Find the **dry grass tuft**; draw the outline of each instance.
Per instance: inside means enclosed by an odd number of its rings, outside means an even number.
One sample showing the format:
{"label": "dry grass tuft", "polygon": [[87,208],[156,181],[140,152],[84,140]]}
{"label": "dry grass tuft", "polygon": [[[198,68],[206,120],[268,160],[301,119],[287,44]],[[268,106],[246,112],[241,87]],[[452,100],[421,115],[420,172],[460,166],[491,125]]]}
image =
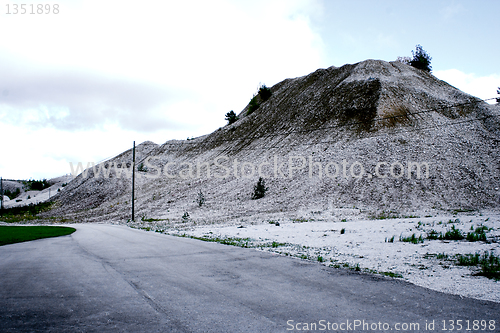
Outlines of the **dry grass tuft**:
{"label": "dry grass tuft", "polygon": [[390,101],[384,108],[381,114],[381,119],[382,119],[379,123],[381,127],[394,127],[399,124],[409,125],[413,125],[413,121],[410,109],[405,105],[399,102],[395,101]]}

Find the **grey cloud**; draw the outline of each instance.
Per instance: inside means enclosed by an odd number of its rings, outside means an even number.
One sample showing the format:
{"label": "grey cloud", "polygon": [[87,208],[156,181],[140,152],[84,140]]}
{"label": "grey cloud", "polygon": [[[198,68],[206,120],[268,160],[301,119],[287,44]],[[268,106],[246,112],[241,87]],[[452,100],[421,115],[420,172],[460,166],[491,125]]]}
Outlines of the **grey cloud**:
{"label": "grey cloud", "polygon": [[[152,132],[163,129],[179,128],[183,126],[169,121],[166,107],[186,94],[171,89],[140,82],[113,79],[102,75],[75,71],[51,73],[41,71],[34,73],[29,73],[13,70],[0,65],[0,99],[0,121],[15,123],[23,122],[28,126],[37,128],[50,126],[64,130],[90,129],[99,127],[107,123],[116,123],[124,129],[146,132]],[[36,119],[29,119],[28,114],[33,115],[34,111]]]}

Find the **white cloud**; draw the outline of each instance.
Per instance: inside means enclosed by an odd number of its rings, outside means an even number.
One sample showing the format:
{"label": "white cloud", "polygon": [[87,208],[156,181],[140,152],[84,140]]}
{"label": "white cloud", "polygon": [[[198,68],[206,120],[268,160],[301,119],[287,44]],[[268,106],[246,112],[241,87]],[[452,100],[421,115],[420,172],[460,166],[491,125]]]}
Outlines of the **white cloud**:
{"label": "white cloud", "polygon": [[[470,74],[464,73],[456,69],[450,69],[448,70],[436,71],[432,73],[438,78],[471,95],[484,99],[488,99],[497,97],[497,90],[500,85],[500,74],[491,74],[493,75],[479,77],[472,73]],[[495,103],[495,100],[490,100],[489,103],[491,104]]]}
{"label": "white cloud", "polygon": [[161,143],[173,138],[183,139],[208,133],[225,124],[224,114],[230,110],[241,111],[262,82],[270,86],[286,78],[307,74],[324,65],[324,47],[321,37],[311,28],[310,17],[321,14],[321,1],[285,0],[241,2],[225,0],[203,1],[131,1],[115,0],[63,1],[58,15],[2,16],[0,31],[9,31],[0,39],[1,71],[4,75],[0,79],[0,130],[9,142],[5,153],[17,163],[1,163],[0,174],[8,178],[47,177],[67,173],[69,159],[96,161],[129,148],[133,139],[138,143],[149,140]]}

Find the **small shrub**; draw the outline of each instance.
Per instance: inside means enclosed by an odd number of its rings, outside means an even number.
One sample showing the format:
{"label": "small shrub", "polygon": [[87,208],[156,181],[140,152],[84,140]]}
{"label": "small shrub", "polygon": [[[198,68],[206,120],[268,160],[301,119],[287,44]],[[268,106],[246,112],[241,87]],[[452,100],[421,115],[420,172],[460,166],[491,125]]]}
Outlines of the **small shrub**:
{"label": "small shrub", "polygon": [[454,225],[453,225],[451,229],[447,230],[445,234],[439,239],[450,240],[461,240],[465,238],[465,237],[459,229],[456,229]]}
{"label": "small shrub", "polygon": [[259,90],[258,93],[262,100],[262,101],[266,101],[272,96],[272,92],[271,91],[266,85],[262,85]]}
{"label": "small shrub", "polygon": [[202,206],[205,202],[205,197],[203,193],[200,188],[197,197],[197,202],[199,207],[203,207]]}
{"label": "small shrub", "polygon": [[431,59],[432,59],[428,53],[424,50],[423,49],[421,45],[417,45],[415,51],[412,50],[413,59],[410,61],[410,65],[418,69],[425,70],[423,71],[431,72],[432,68],[430,64],[431,64]]}
{"label": "small shrub", "polygon": [[185,212],[182,217],[182,220],[184,223],[188,222],[188,221],[190,217],[189,213],[187,212]]}
{"label": "small shrub", "polygon": [[263,178],[261,177],[259,177],[259,179],[257,183],[254,187],[254,192],[252,196],[253,201],[254,200],[259,199],[264,197],[268,189],[265,185],[265,182]]}
{"label": "small shrub", "polygon": [[345,234],[345,228],[342,228],[340,232],[340,234]]}
{"label": "small shrub", "polygon": [[324,258],[322,256],[318,256],[317,259],[319,262],[324,262]]}
{"label": "small shrub", "polygon": [[141,162],[138,167],[137,170],[140,172],[147,172],[147,169],[142,162]]}
{"label": "small shrub", "polygon": [[394,243],[394,240],[395,236],[394,235],[388,240],[389,241],[387,242]]}
{"label": "small shrub", "polygon": [[[499,103],[500,103],[500,97],[498,98],[496,98],[496,102]],[[497,90],[497,94],[499,94],[500,96],[500,86]]]}
{"label": "small shrub", "polygon": [[249,115],[253,113],[253,112],[259,108],[259,103],[257,101],[257,96],[254,96],[251,100],[248,107],[247,115]]}
{"label": "small shrub", "polygon": [[228,125],[230,125],[237,121],[239,119],[233,110],[229,111],[231,112],[226,113],[225,118],[226,121],[228,121]]}

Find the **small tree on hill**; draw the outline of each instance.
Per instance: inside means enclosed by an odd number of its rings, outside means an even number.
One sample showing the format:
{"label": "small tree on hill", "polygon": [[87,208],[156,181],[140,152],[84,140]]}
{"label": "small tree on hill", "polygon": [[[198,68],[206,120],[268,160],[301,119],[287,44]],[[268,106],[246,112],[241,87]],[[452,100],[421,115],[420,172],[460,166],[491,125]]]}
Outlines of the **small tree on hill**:
{"label": "small tree on hill", "polygon": [[253,201],[254,200],[259,199],[265,196],[265,194],[268,189],[265,185],[265,182],[262,177],[260,177],[257,183],[254,187],[254,192],[252,196]]}
{"label": "small tree on hill", "polygon": [[257,100],[257,95],[255,95],[251,100],[249,103],[247,113],[247,115],[253,114],[252,113],[259,108],[259,104]]}
{"label": "small tree on hill", "polygon": [[205,202],[205,198],[204,194],[201,190],[201,188],[198,193],[197,202],[200,208]]}
{"label": "small tree on hill", "polygon": [[228,121],[228,125],[230,125],[237,121],[239,119],[233,110],[229,111],[231,112],[226,113],[225,118],[226,121]]}
{"label": "small tree on hill", "polygon": [[429,72],[432,70],[431,63],[432,58],[430,56],[422,47],[421,45],[416,45],[416,50],[414,51],[412,50],[413,59],[410,61],[410,65],[416,68]]}
{"label": "small tree on hill", "polygon": [[265,85],[262,85],[260,88],[258,93],[262,100],[262,101],[266,101],[267,100],[271,97],[272,93],[270,89]]}
{"label": "small tree on hill", "polygon": [[[500,96],[500,86],[497,90],[497,94],[499,94]],[[498,103],[500,103],[500,98],[497,98],[496,101]]]}

